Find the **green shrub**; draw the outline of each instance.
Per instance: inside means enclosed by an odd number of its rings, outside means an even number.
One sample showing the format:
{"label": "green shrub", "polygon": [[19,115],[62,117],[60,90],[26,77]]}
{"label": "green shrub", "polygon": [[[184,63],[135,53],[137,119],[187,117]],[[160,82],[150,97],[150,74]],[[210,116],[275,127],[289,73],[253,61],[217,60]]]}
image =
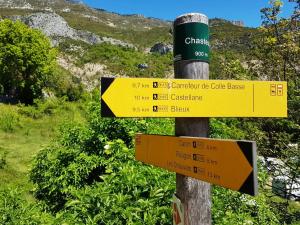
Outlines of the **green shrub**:
{"label": "green shrub", "polygon": [[210,137],[214,138],[225,139],[245,139],[245,130],[244,132],[241,128],[241,122],[237,119],[232,118],[228,119],[229,118],[223,119],[216,119],[212,118],[211,120],[210,118]]}
{"label": "green shrub", "polygon": [[20,190],[11,188],[12,189],[0,189],[0,224],[11,225],[17,224],[24,225],[31,225],[50,224],[53,219],[51,215],[43,212],[39,204],[30,204],[25,201],[21,197],[23,193]]}
{"label": "green shrub", "polygon": [[5,132],[9,132],[11,133],[15,131],[20,125],[20,118],[17,113],[10,109],[3,108],[1,111],[0,118],[0,128]]}
{"label": "green shrub", "polygon": [[[100,108],[98,102],[90,103],[88,126],[73,124],[65,124],[61,127],[59,138],[50,146],[40,151],[36,157],[29,177],[35,185],[35,196],[44,202],[52,212],[59,212],[63,220],[72,219],[84,224],[91,219],[100,224],[123,224],[127,217],[139,224],[169,224],[171,216],[170,200],[174,191],[175,176],[151,167],[147,167],[135,161],[132,141],[135,133],[147,129],[147,124],[145,120],[130,119],[116,120],[100,118]],[[79,198],[83,205],[74,204]],[[95,205],[91,205],[94,200],[100,202]],[[115,208],[111,208],[111,204],[115,204]],[[92,197],[96,192],[100,194]],[[163,198],[165,202],[161,203]]]}
{"label": "green shrub", "polygon": [[[100,176],[104,181],[91,186],[88,186],[81,190],[72,192],[72,196],[66,205],[66,210],[82,223],[86,224],[89,220],[96,224],[147,224],[151,225],[156,224],[162,225],[171,223],[172,214],[171,203],[172,195],[175,190],[175,176],[163,170],[149,166],[142,165],[141,163],[134,161],[133,151],[125,146],[122,141],[109,142],[109,150],[105,153],[112,156],[106,170],[108,174]],[[124,161],[124,157],[130,158]]]}
{"label": "green shrub", "polygon": [[84,89],[84,85],[82,84],[80,79],[74,76],[67,70],[59,66],[57,66],[54,71],[53,75],[54,79],[51,86],[50,87],[50,91],[53,91],[57,97],[65,97],[70,101],[77,101],[81,99],[85,91]]}
{"label": "green shrub", "polygon": [[62,108],[67,109],[68,109],[68,107],[66,103],[66,98],[59,98],[54,97],[43,100],[39,99],[34,100],[34,104],[29,106],[19,105],[18,112],[19,113],[28,117],[35,119],[42,118],[42,117],[47,115],[49,116],[59,112]]}
{"label": "green shrub", "polygon": [[56,211],[62,209],[66,201],[67,196],[72,188],[80,189],[86,185],[100,180],[99,176],[104,172],[104,166],[101,160],[101,158],[94,154],[89,156],[87,153],[81,152],[79,148],[56,147],[52,146],[40,152],[37,157],[33,168],[30,175],[30,179],[36,184],[36,189],[35,196],[46,203],[51,211]]}
{"label": "green shrub", "polygon": [[142,119],[131,119],[103,118],[99,115],[101,115],[101,111],[100,104],[96,102],[94,102],[89,105],[88,122],[90,128],[95,132],[104,136],[109,140],[120,139],[124,141],[127,146],[131,147],[133,144],[132,140],[134,136],[137,132],[145,133],[148,128],[148,124],[146,120]]}
{"label": "green shrub", "polygon": [[[160,169],[149,166],[145,166],[134,160],[134,153],[132,149],[128,149],[122,140],[117,140],[106,143],[98,154],[79,153],[78,149],[74,150],[74,146],[84,140],[78,137],[78,132],[74,128],[72,137],[77,137],[64,145],[73,145],[73,148],[48,149],[39,154],[31,174],[31,179],[37,184],[36,189],[37,189],[36,196],[48,205],[50,209],[55,211],[60,210],[59,214],[61,221],[72,221],[77,224],[150,224],[170,224],[171,214],[171,200],[175,187],[175,176]],[[82,140],[77,142],[78,138]],[[54,203],[56,208],[52,207]]]}
{"label": "green shrub", "polygon": [[[57,141],[50,146],[40,151],[35,160],[31,172],[30,177],[36,186],[36,197],[46,202],[51,206],[51,210],[56,211],[62,209],[70,192],[73,188],[78,189],[82,188],[86,185],[90,185],[94,182],[101,181],[100,176],[107,172],[107,166],[110,162],[105,153],[104,148],[105,143],[109,140],[122,139],[128,146],[132,146],[132,139],[136,131],[141,130],[144,124],[139,120],[114,120],[100,118],[100,110],[98,102],[90,105],[89,118],[89,124],[86,126],[75,124],[64,124],[60,130],[60,135]],[[128,159],[124,155],[123,158],[117,159],[121,161]]]}
{"label": "green shrub", "polygon": [[257,225],[276,225],[280,224],[272,206],[268,203],[267,198],[264,194],[261,194],[255,198],[250,196],[241,194],[233,191],[218,187],[213,187],[213,220],[214,224],[227,225],[235,224],[240,225],[248,224]]}

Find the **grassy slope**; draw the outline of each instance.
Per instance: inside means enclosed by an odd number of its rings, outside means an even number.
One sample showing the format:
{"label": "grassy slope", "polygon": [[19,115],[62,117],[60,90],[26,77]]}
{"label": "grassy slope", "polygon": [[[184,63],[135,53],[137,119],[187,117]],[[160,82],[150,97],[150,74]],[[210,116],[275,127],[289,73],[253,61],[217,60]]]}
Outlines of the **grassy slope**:
{"label": "grassy slope", "polygon": [[[103,43],[104,44],[95,45],[91,46],[83,43],[77,42],[70,40],[66,40],[65,42],[61,43],[59,47],[61,52],[67,52],[68,55],[71,55],[78,60],[76,60],[76,66],[81,67],[87,63],[100,63],[106,65],[109,71],[110,71],[114,74],[118,74],[123,76],[140,77],[159,77],[161,78],[173,73],[173,62],[171,53],[165,55],[153,54],[148,54],[137,51],[130,49]],[[84,54],[78,56],[77,52],[71,51],[73,45],[80,45],[84,50]],[[139,69],[137,65],[145,63],[148,65],[148,69]]]}
{"label": "grassy slope", "polygon": [[[79,122],[84,120],[82,112],[79,108],[79,104],[75,103],[64,103],[65,105],[63,108],[57,109],[55,113],[51,115],[44,115],[38,119],[34,119],[23,115],[19,113],[20,107],[16,106],[0,104],[0,160],[6,152],[6,164],[3,169],[0,169],[0,180],[1,188],[14,187],[21,188],[28,193],[32,187],[32,186],[28,179],[28,172],[30,168],[31,162],[35,154],[42,148],[48,145],[55,136],[59,125],[66,121],[70,121],[74,120]],[[9,114],[17,116],[16,122],[12,123],[13,131],[5,131],[3,128],[3,116]],[[27,194],[26,198],[31,198],[30,194]],[[22,106],[23,109],[27,107]]]}
{"label": "grassy slope", "polygon": [[257,29],[253,28],[244,27],[236,26],[227,21],[219,19],[212,19],[210,22],[210,36],[213,49],[217,49],[221,51],[226,51],[230,50],[243,55],[249,55],[248,51],[251,46],[251,40],[253,36],[257,33]]}

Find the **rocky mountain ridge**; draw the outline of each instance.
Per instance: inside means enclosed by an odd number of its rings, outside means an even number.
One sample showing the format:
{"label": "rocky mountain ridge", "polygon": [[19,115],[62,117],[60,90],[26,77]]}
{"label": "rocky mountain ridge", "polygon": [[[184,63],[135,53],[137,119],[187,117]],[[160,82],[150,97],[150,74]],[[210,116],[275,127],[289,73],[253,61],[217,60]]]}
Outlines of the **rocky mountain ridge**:
{"label": "rocky mountain ridge", "polygon": [[[80,42],[89,44],[91,49],[95,44],[108,43],[115,46],[128,47],[137,52],[142,52],[143,55],[138,62],[134,65],[137,70],[150,71],[153,67],[158,67],[144,60],[153,53],[157,53],[160,55],[170,54],[173,50],[172,39],[172,23],[154,18],[147,18],[141,15],[122,15],[115,13],[108,12],[104,10],[91,8],[75,0],[0,0],[0,18],[9,18],[15,20],[20,20],[32,28],[39,29],[51,39],[53,45],[58,47],[65,42],[74,41],[66,48],[60,48],[61,53],[57,63],[64,68],[77,77],[82,77],[82,82],[91,89],[95,84],[94,80],[99,80],[99,76],[115,74],[126,75],[123,70],[110,72],[106,65],[113,64],[116,59],[121,60],[119,56],[112,57],[107,61],[103,60],[90,62],[86,61],[79,67],[76,63],[80,55],[84,55],[87,49]],[[229,49],[238,52],[243,52],[248,46],[253,30],[248,28],[236,26],[229,21],[218,19],[210,19],[211,41],[212,51],[226,51]],[[172,76],[169,69],[162,69],[165,75]],[[132,59],[128,58],[127,63]]]}
{"label": "rocky mountain ridge", "polygon": [[[142,17],[138,15],[120,15],[115,13],[111,13],[104,10],[91,8],[81,3],[77,0],[0,0],[0,18],[22,16],[22,21],[27,21],[28,17],[37,19],[40,21],[42,20],[37,18],[44,18],[46,23],[49,17],[49,13],[53,13],[52,17],[57,21],[60,20],[59,24],[61,25],[66,21],[69,27],[78,30],[88,32],[88,34],[84,34],[80,33],[75,35],[75,40],[83,40],[90,43],[92,44],[104,41],[114,44],[120,44],[123,46],[131,46],[136,45],[137,38],[138,36],[133,33],[139,32],[146,33],[151,33],[150,36],[153,36],[153,30],[159,36],[160,31],[166,32],[170,26],[170,22],[168,22],[156,19]],[[83,36],[90,36],[93,32],[92,38],[80,37]],[[56,35],[47,35],[52,38]],[[86,41],[88,39],[93,39],[93,41]],[[69,29],[69,32],[63,32],[66,33],[72,33]],[[45,15],[39,14],[41,13],[45,13]],[[54,31],[56,29],[49,29]],[[58,18],[59,15],[62,18]],[[55,39],[54,42],[58,42]]]}
{"label": "rocky mountain ridge", "polygon": [[152,18],[145,18],[145,16],[132,14],[133,15],[121,15],[117,13],[109,12],[102,9],[97,9],[91,8],[87,6],[80,0],[0,0],[0,8],[13,9],[19,9],[39,11],[49,11],[58,13],[61,12],[68,12],[79,13],[79,12],[83,15],[90,16],[90,18],[97,17],[106,20],[110,20],[119,24],[122,20],[126,23],[124,20],[125,17],[131,21],[132,20],[136,22],[135,25],[141,25],[142,22],[144,27],[146,21],[150,25],[157,26],[161,26],[171,23],[169,22],[158,19]]}
{"label": "rocky mountain ridge", "polygon": [[99,44],[105,42],[115,45],[119,45],[121,46],[134,48],[134,45],[116,39],[105,37],[101,37],[92,33],[88,31],[77,30],[70,27],[64,18],[55,13],[49,12],[40,12],[38,13],[31,14],[27,16],[14,16],[9,18],[13,20],[20,20],[30,27],[32,28],[41,30],[44,34],[50,38],[54,46],[57,46],[62,39],[69,38],[74,40],[78,40],[83,41],[89,44]]}
{"label": "rocky mountain ridge", "polygon": [[[60,26],[65,28],[63,33],[66,34],[67,38],[72,37],[76,40],[81,40],[92,44],[107,41],[113,44],[119,44],[123,46],[139,46],[144,49],[152,47],[158,43],[172,44],[171,26],[171,22],[152,18],[146,18],[140,15],[122,15],[105,11],[100,9],[94,9],[80,3],[82,1],[76,0],[0,0],[0,17],[15,16],[17,15],[22,16],[22,21],[26,21],[30,18],[36,20],[40,20],[35,25],[48,23],[47,27],[51,27],[48,18],[51,17],[60,24]],[[248,41],[248,28],[234,26],[231,22],[220,19],[210,19],[211,33],[211,41],[212,47],[221,48],[230,44],[230,48],[235,46],[231,43],[239,43],[239,46]],[[57,43],[57,39],[55,34],[57,29],[52,28],[49,30],[54,31],[54,35],[47,35],[53,39],[53,43]],[[85,31],[83,32],[76,32],[76,35],[70,35],[75,31],[66,28],[65,23],[66,22],[69,27],[78,31]],[[237,38],[233,37],[232,33],[240,33]],[[40,23],[42,19],[46,19],[44,23]],[[46,13],[44,15],[35,13]],[[57,35],[62,37],[65,35]],[[53,15],[48,14],[53,12]],[[216,29],[218,33],[214,32]],[[41,30],[46,31],[43,28]],[[220,39],[218,36],[222,36]]]}
{"label": "rocky mountain ridge", "polygon": [[47,7],[54,6],[58,7],[59,6],[66,6],[73,3],[78,3],[78,1],[66,0],[0,0],[0,7],[6,7],[10,8],[23,7],[36,8],[40,9],[43,7]]}

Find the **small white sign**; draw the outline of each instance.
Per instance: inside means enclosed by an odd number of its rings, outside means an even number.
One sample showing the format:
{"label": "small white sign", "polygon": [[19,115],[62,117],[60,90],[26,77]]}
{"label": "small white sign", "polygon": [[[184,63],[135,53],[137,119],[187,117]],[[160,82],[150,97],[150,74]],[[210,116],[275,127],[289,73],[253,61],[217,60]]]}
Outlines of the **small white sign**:
{"label": "small white sign", "polygon": [[184,225],[184,209],[180,199],[174,194],[173,197],[173,225]]}

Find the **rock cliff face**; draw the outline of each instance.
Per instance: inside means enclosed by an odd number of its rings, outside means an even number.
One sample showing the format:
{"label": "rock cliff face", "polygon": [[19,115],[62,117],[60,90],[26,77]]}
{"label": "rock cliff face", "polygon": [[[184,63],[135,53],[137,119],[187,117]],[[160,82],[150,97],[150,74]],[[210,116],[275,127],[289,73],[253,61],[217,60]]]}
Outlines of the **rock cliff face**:
{"label": "rock cliff face", "polygon": [[111,38],[105,37],[99,37],[99,36],[87,31],[82,31],[71,28],[65,20],[65,19],[58,15],[59,14],[45,12],[47,13],[35,13],[28,16],[22,16],[12,17],[13,20],[20,20],[29,26],[33,28],[41,30],[42,32],[52,40],[52,45],[56,45],[64,38],[68,38],[76,40],[80,40],[90,44],[97,44],[105,42],[115,45],[117,45],[134,48],[133,45],[122,41]]}
{"label": "rock cliff face", "polygon": [[29,16],[23,17],[21,17],[21,20],[26,24],[31,27],[36,29],[40,29],[46,36],[51,37],[62,37],[69,38],[73,37],[77,39],[77,31],[69,27],[67,23],[63,18],[58,15],[54,13],[37,13]]}

